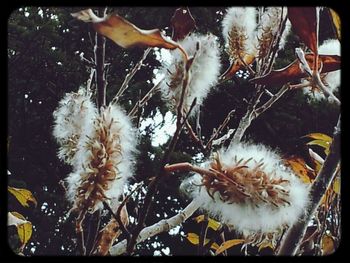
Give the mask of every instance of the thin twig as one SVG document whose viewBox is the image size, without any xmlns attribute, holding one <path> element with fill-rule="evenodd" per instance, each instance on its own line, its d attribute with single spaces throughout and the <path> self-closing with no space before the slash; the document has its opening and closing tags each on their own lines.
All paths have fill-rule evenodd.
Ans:
<svg viewBox="0 0 350 263">
<path fill-rule="evenodd" d="M 215 140 L 221 132 L 226 126 L 229 122 L 233 116 L 233 115 L 235 112 L 235 110 L 231 110 L 227 115 L 223 122 L 222 122 L 216 130 L 214 133 L 213 131 L 213 133 L 205 147 L 206 150 L 210 150 L 213 140 Z"/>
<path fill-rule="evenodd" d="M 128 87 L 129 84 L 131 80 L 134 76 L 140 69 L 144 61 L 149 53 L 152 49 L 153 48 L 147 48 L 144 52 L 143 56 L 141 58 L 138 62 L 126 76 L 120 88 L 115 96 L 112 100 L 111 103 L 113 104 L 117 103 L 119 99 L 123 94 Z"/>
<path fill-rule="evenodd" d="M 161 83 L 164 79 L 164 76 L 160 81 L 151 88 L 142 99 L 137 102 L 132 109 L 128 114 L 128 116 L 133 117 L 138 111 L 138 109 L 143 107 L 152 97 L 158 90 L 159 92 L 159 88 L 161 84 Z"/>
<path fill-rule="evenodd" d="M 130 234 L 126 227 L 125 226 L 121 219 L 121 213 L 122 209 L 128 201 L 133 194 L 134 193 L 143 185 L 143 182 L 141 182 L 136 188 L 127 195 L 119 206 L 116 212 L 116 213 L 115 217 L 119 225 L 124 233 L 126 233 L 127 237 L 127 240 L 129 240 L 130 236 Z"/>
<path fill-rule="evenodd" d="M 262 73 L 262 75 L 264 75 L 271 71 L 278 51 L 282 35 L 285 28 L 288 16 L 286 14 L 286 16 L 283 20 L 283 13 L 284 7 L 282 7 L 281 18 L 281 22 L 279 26 L 279 33 L 277 34 L 276 41 L 274 39 L 275 42 L 272 49 L 269 51 L 271 51 L 268 57 L 270 57 L 269 63 L 266 69 Z"/>
<path fill-rule="evenodd" d="M 187 129 L 192 140 L 198 144 L 202 151 L 203 150 L 204 152 L 205 148 L 202 141 L 196 134 L 192 128 L 192 127 L 188 121 L 188 119 L 185 123 Z"/>
<path fill-rule="evenodd" d="M 254 110 L 254 118 L 258 117 L 261 114 L 271 107 L 275 102 L 281 98 L 283 94 L 289 90 L 290 88 L 288 84 L 287 84 L 283 86 L 282 87 L 275 95 L 274 95 L 264 104 L 258 108 Z"/>
<path fill-rule="evenodd" d="M 143 228 L 145 220 L 149 212 L 152 200 L 158 188 L 159 183 L 166 173 L 163 167 L 169 162 L 170 156 L 174 150 L 180 135 L 185 123 L 194 107 L 196 103 L 196 99 L 194 99 L 188 112 L 183 122 L 178 125 L 176 130 L 167 150 L 164 154 L 163 158 L 161 162 L 160 170 L 158 174 L 151 182 L 148 188 L 147 193 L 145 197 L 143 206 L 141 210 L 143 213 L 140 214 L 138 220 L 138 224 L 133 231 L 132 236 L 127 246 L 127 254 L 131 254 L 137 241 L 138 236 Z M 184 85 L 188 85 L 185 82 Z"/>
<path fill-rule="evenodd" d="M 206 236 L 207 236 L 208 225 L 209 219 L 208 221 L 208 216 L 206 213 L 204 216 L 204 220 L 202 222 L 201 230 L 199 238 L 198 251 L 198 255 L 204 255 L 205 253 L 204 247 L 205 245 Z"/>
<path fill-rule="evenodd" d="M 77 242 L 78 251 L 80 252 L 80 255 L 86 255 L 86 249 L 84 239 L 84 232 L 82 224 L 83 220 L 84 221 L 86 213 L 86 210 L 82 210 L 76 219 L 76 226 Z"/>
<path fill-rule="evenodd" d="M 97 33 L 96 34 L 96 41 L 95 50 L 96 74 L 96 82 L 97 88 L 96 86 L 97 94 L 97 104 L 99 110 L 101 106 L 106 106 L 106 81 L 104 72 L 105 62 L 105 37 Z"/>
<path fill-rule="evenodd" d="M 91 255 L 93 251 L 94 247 L 95 242 L 96 243 L 99 232 L 99 230 L 101 219 L 101 211 L 99 210 L 95 213 L 97 213 L 97 218 L 96 229 L 94 237 L 92 244 L 91 249 L 89 253 L 89 255 Z"/>
</svg>

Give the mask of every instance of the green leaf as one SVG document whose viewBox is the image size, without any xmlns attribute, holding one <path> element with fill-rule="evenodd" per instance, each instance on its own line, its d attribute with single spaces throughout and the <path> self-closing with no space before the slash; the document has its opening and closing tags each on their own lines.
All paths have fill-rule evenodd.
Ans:
<svg viewBox="0 0 350 263">
<path fill-rule="evenodd" d="M 228 249 L 234 246 L 244 243 L 246 241 L 243 239 L 231 239 L 233 240 L 229 240 L 221 244 L 219 248 L 217 249 L 215 254 L 218 255 Z"/>
<path fill-rule="evenodd" d="M 31 202 L 35 204 L 36 207 L 37 205 L 37 201 L 29 190 L 17 188 L 12 187 L 8 187 L 8 191 L 15 196 L 17 200 L 21 203 L 21 205 L 25 207 L 29 207 L 29 202 Z"/>
</svg>

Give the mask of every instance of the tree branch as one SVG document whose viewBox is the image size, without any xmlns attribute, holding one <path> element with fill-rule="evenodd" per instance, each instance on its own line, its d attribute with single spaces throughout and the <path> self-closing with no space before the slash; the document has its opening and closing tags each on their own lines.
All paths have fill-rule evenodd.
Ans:
<svg viewBox="0 0 350 263">
<path fill-rule="evenodd" d="M 102 106 L 106 106 L 106 89 L 105 66 L 105 37 L 97 33 L 96 33 L 95 37 L 95 41 L 96 41 L 94 49 L 96 68 L 96 82 L 97 88 L 96 86 L 97 94 L 97 105 L 98 109 Z M 104 16 L 106 14 L 107 8 L 104 8 L 104 11 L 100 10 L 100 15 Z"/>
<path fill-rule="evenodd" d="M 151 50 L 153 48 L 147 48 L 144 52 L 143 56 L 141 58 L 138 62 L 133 68 L 126 76 L 120 88 L 117 93 L 113 99 L 111 103 L 116 103 L 128 87 L 129 83 L 134 76 L 140 69 L 144 61 Z"/>
<path fill-rule="evenodd" d="M 140 243 L 151 237 L 163 232 L 166 232 L 187 220 L 199 207 L 200 199 L 194 199 L 189 205 L 176 215 L 168 219 L 163 219 L 156 223 L 143 229 L 139 234 L 136 240 L 136 243 Z M 125 239 L 113 246 L 110 250 L 110 254 L 113 256 L 122 254 L 126 252 L 127 246 L 127 240 Z"/>
<path fill-rule="evenodd" d="M 136 116 L 135 115 L 138 111 L 138 109 L 143 107 L 149 99 L 151 99 L 156 92 L 159 91 L 159 90 L 160 85 L 164 79 L 164 76 L 160 81 L 149 90 L 143 98 L 136 103 L 132 109 L 128 114 L 128 116 L 132 117 Z"/>
<path fill-rule="evenodd" d="M 322 197 L 332 181 L 332 180 L 336 173 L 335 172 L 338 164 L 340 160 L 340 139 L 341 129 L 340 125 L 341 121 L 339 116 L 338 122 L 334 132 L 333 139 L 332 143 L 330 147 L 330 152 L 327 157 L 318 175 L 313 183 L 311 187 L 310 194 L 310 204 L 306 209 L 304 214 L 297 223 L 290 227 L 284 238 L 280 249 L 278 253 L 280 255 L 295 255 L 304 236 L 307 226 L 315 212 L 320 204 Z"/>
<path fill-rule="evenodd" d="M 133 250 L 140 232 L 142 230 L 151 205 L 152 200 L 158 188 L 158 184 L 164 176 L 165 172 L 164 167 L 169 161 L 170 156 L 174 149 L 176 145 L 180 134 L 188 118 L 196 103 L 196 98 L 194 99 L 188 112 L 184 120 L 182 121 L 183 117 L 182 112 L 184 98 L 189 81 L 190 76 L 189 70 L 195 56 L 189 60 L 185 60 L 184 79 L 183 77 L 181 98 L 178 106 L 177 113 L 178 113 L 177 117 L 176 130 L 167 150 L 164 154 L 160 166 L 160 170 L 156 176 L 150 184 L 146 195 L 144 200 L 144 204 L 141 210 L 142 212 L 139 216 L 138 223 L 133 232 L 130 241 L 127 246 L 127 253 L 130 254 Z"/>
<path fill-rule="evenodd" d="M 214 139 L 215 140 L 217 138 L 220 133 L 226 126 L 233 116 L 233 115 L 235 112 L 235 110 L 231 110 L 228 114 L 224 120 L 212 135 L 205 147 L 206 150 L 209 150 L 211 147 Z"/>
</svg>

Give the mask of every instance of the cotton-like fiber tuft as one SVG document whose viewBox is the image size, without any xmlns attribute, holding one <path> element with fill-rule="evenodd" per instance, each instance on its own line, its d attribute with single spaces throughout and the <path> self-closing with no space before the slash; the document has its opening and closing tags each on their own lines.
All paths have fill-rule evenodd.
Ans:
<svg viewBox="0 0 350 263">
<path fill-rule="evenodd" d="M 212 159 L 202 165 L 212 173 L 207 174 L 195 174 L 184 181 L 181 187 L 182 191 L 193 198 L 198 198 L 202 204 L 200 208 L 230 227 L 246 236 L 256 233 L 272 233 L 287 226 L 293 225 L 302 214 L 308 203 L 309 188 L 291 170 L 284 166 L 281 157 L 274 151 L 263 145 L 257 145 L 243 143 L 237 144 L 226 150 L 220 150 L 214 154 Z"/>
<path fill-rule="evenodd" d="M 255 55 L 256 51 L 256 42 L 257 12 L 256 8 L 252 7 L 230 7 L 227 11 L 222 21 L 222 31 L 225 41 L 226 45 L 226 49 L 231 59 L 238 59 L 239 57 L 243 58 L 247 54 L 251 55 Z"/>
<path fill-rule="evenodd" d="M 84 89 L 81 88 L 76 92 L 67 93 L 60 102 L 53 114 L 54 119 L 53 134 L 59 146 L 58 157 L 67 163 L 73 165 L 75 156 L 78 149 L 78 143 L 81 137 L 92 124 L 97 112 L 95 105 L 91 101 L 89 96 Z"/>
<path fill-rule="evenodd" d="M 68 185 L 67 197 L 73 204 L 73 210 L 94 212 L 97 209 L 101 207 L 101 202 L 119 198 L 127 181 L 133 174 L 135 146 L 136 146 L 136 138 L 135 131 L 132 127 L 130 119 L 126 115 L 119 106 L 111 105 L 102 110 L 101 114 L 95 119 L 93 126 L 93 131 L 79 148 L 77 155 L 75 166 L 75 171 L 66 178 Z"/>
<path fill-rule="evenodd" d="M 191 113 L 191 117 L 202 103 L 210 91 L 210 89 L 216 85 L 220 72 L 220 56 L 219 45 L 214 35 L 205 35 L 191 34 L 178 43 L 185 49 L 190 58 L 196 53 L 195 58 L 190 68 L 189 73 L 190 77 L 184 101 L 184 107 L 185 111 L 188 111 L 194 99 L 197 98 L 196 107 Z M 171 52 L 171 59 L 170 63 L 166 63 L 163 67 L 162 71 L 165 75 L 165 79 L 161 86 L 162 97 L 167 101 L 171 108 L 175 111 L 181 97 L 184 74 L 184 64 L 183 55 L 177 49 L 172 51 Z"/>
</svg>

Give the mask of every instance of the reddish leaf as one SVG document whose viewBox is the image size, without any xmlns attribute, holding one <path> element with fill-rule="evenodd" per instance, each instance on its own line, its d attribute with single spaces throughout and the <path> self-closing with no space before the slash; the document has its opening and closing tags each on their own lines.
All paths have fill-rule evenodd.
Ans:
<svg viewBox="0 0 350 263">
<path fill-rule="evenodd" d="M 300 79 L 306 77 L 306 75 L 300 68 L 299 64 L 299 60 L 296 60 L 284 68 L 277 70 L 272 70 L 269 74 L 249 80 L 257 84 L 266 85 L 280 85 L 284 84 L 288 82 L 295 81 Z M 340 69 L 340 56 L 334 55 L 319 55 L 319 64 L 318 68 L 320 68 L 322 60 L 322 69 L 321 73 L 331 72 Z M 313 65 L 314 58 L 313 54 L 306 54 L 305 57 L 311 69 Z"/>
<path fill-rule="evenodd" d="M 196 28 L 196 24 L 194 19 L 191 14 L 189 9 L 187 7 L 185 8 L 181 7 L 181 8 L 176 9 L 174 14 L 171 19 L 171 25 L 173 29 L 172 39 L 175 41 L 181 40 L 183 39 Z"/>
<path fill-rule="evenodd" d="M 292 25 L 294 31 L 307 46 L 315 53 L 317 53 L 317 31 L 316 11 L 316 7 L 288 7 L 288 17 Z"/>
<path fill-rule="evenodd" d="M 232 63 L 231 63 L 229 67 L 219 78 L 221 81 L 225 81 L 231 79 L 236 73 L 238 71 L 245 66 L 244 65 L 240 60 L 236 60 Z M 246 64 L 249 65 L 253 63 L 255 58 L 254 56 L 250 55 L 245 55 L 243 59 Z"/>
</svg>

